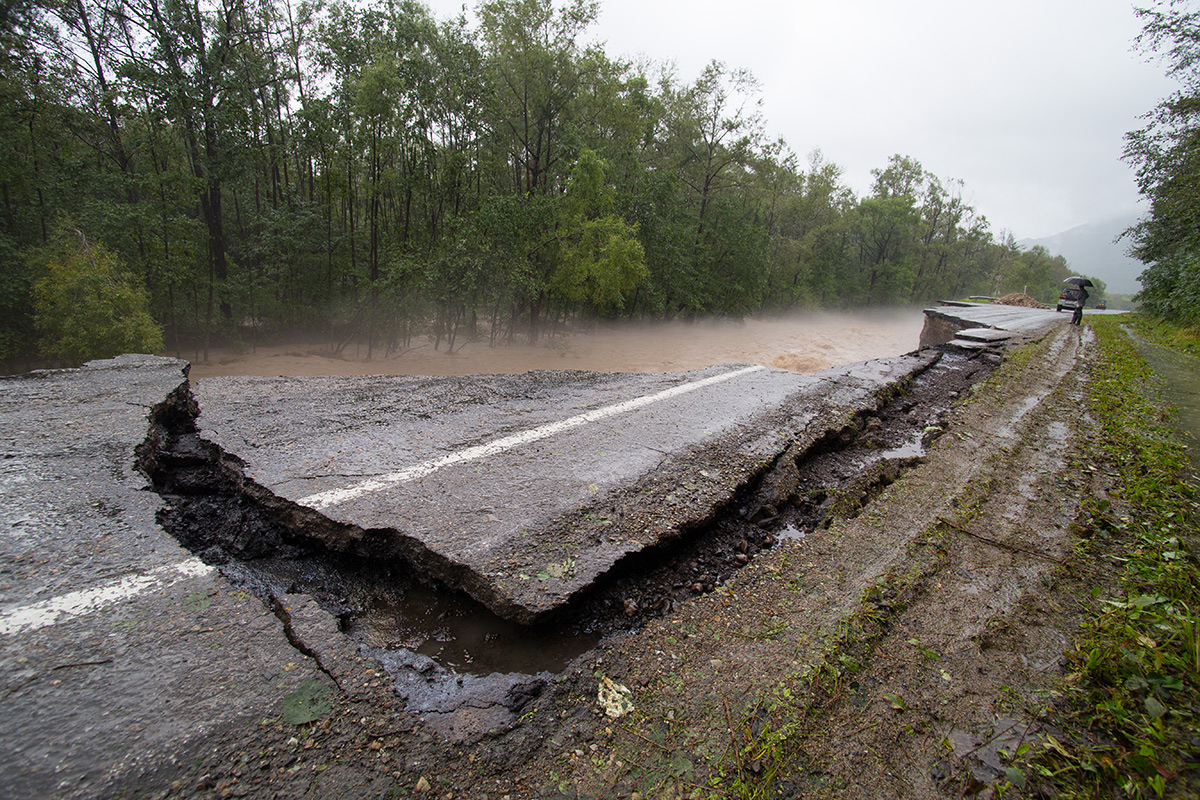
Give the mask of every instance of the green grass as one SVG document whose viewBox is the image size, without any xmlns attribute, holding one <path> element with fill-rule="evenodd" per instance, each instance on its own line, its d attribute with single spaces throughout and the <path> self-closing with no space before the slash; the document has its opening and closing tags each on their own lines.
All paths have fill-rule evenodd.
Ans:
<svg viewBox="0 0 1200 800">
<path fill-rule="evenodd" d="M 1091 320 L 1100 345 L 1087 407 L 1102 432 L 1093 455 L 1119 473 L 1119 502 L 1089 501 L 1083 526 L 1093 532 L 1093 555 L 1120 563 L 1118 586 L 1105 593 L 1095 589 L 1100 612 L 1084 626 L 1082 641 L 1077 645 L 1058 726 L 1064 731 L 1024 766 L 1039 795 L 1073 798 L 1126 797 L 1196 797 L 1200 784 L 1200 565 L 1195 551 L 1200 513 L 1195 486 L 1188 483 L 1187 455 L 1155 390 L 1157 379 L 1118 327 L 1128 319 Z M 1139 333 L 1153 327 L 1156 341 L 1174 337 L 1163 326 L 1137 321 Z"/>
<path fill-rule="evenodd" d="M 1200 357 L 1200 328 L 1184 328 L 1144 314 L 1132 314 L 1121 318 L 1122 322 L 1130 325 L 1141 336 L 1162 345 L 1196 357 Z"/>
</svg>

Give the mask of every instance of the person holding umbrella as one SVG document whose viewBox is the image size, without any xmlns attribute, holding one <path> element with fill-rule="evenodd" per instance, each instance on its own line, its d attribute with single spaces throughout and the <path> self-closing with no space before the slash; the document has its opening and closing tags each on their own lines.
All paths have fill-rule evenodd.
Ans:
<svg viewBox="0 0 1200 800">
<path fill-rule="evenodd" d="M 1073 276 L 1064 280 L 1064 283 L 1070 284 L 1076 286 L 1079 290 L 1079 297 L 1074 309 L 1071 322 L 1075 325 L 1081 325 L 1082 317 L 1083 307 L 1089 295 L 1088 294 L 1085 287 L 1095 286 L 1088 278 L 1077 276 Z"/>
</svg>

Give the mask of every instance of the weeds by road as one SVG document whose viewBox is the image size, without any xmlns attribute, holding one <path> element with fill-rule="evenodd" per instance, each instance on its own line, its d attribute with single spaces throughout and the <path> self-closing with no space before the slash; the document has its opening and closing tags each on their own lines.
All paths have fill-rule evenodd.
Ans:
<svg viewBox="0 0 1200 800">
<path fill-rule="evenodd" d="M 1140 314 L 1119 318 L 1122 324 L 1129 324 L 1142 336 L 1158 343 L 1194 357 L 1200 357 L 1200 329 L 1192 328 L 1184 328 L 1156 318 Z M 1103 318 L 1105 327 L 1115 324 L 1112 318 Z"/>
</svg>

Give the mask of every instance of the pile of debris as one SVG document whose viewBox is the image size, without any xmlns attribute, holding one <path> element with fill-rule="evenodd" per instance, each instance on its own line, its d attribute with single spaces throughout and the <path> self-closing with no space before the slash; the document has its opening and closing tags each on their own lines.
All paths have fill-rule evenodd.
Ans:
<svg viewBox="0 0 1200 800">
<path fill-rule="evenodd" d="M 1013 292 L 994 301 L 998 304 L 1031 308 L 1047 308 L 1049 307 L 1037 301 L 1033 298 L 1021 292 Z"/>
</svg>

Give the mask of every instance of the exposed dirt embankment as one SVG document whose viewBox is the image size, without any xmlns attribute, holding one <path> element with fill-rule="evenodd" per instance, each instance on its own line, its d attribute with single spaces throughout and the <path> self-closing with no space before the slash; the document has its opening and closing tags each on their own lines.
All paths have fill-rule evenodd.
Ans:
<svg viewBox="0 0 1200 800">
<path fill-rule="evenodd" d="M 225 732 L 193 773 L 175 783 L 168 795 L 336 796 L 523 797 L 705 797 L 780 796 L 961 797 L 1004 775 L 1004 754 L 1041 735 L 1038 715 L 1079 622 L 1071 585 L 1104 580 L 1100 566 L 1075 560 L 1076 521 L 1083 498 L 1106 489 L 1106 475 L 1078 462 L 1078 444 L 1091 434 L 1080 406 L 1091 340 L 1088 329 L 1057 330 L 1007 359 L 998 372 L 937 426 L 927 454 L 905 474 L 876 481 L 867 505 L 813 530 L 798 529 L 707 594 L 690 599 L 631 634 L 607 640 L 523 705 L 518 721 L 499 730 L 467 736 L 407 714 L 380 672 L 355 695 L 338 697 L 329 716 L 299 728 L 271 718 Z M 775 510 L 783 516 L 814 500 L 797 482 Z M 820 500 L 836 507 L 841 495 Z"/>
</svg>

